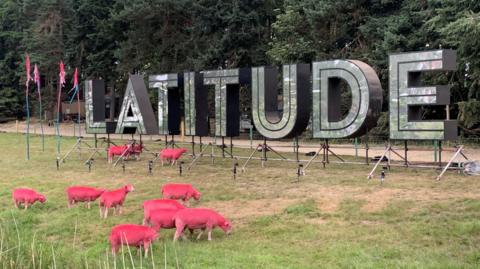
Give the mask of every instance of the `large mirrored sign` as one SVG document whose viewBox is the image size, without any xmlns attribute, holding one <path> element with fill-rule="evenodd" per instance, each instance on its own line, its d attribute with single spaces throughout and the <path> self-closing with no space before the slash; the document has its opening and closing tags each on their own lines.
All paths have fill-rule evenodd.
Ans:
<svg viewBox="0 0 480 269">
<path fill-rule="evenodd" d="M 105 110 L 105 85 L 103 80 L 86 80 L 84 85 L 85 89 L 85 113 L 86 133 L 95 133 L 104 134 L 106 133 Z"/>
<path fill-rule="evenodd" d="M 422 120 L 422 105 L 446 105 L 450 104 L 450 86 L 423 86 L 421 80 L 421 72 L 432 71 L 451 71 L 456 70 L 456 52 L 452 50 L 437 50 L 430 51 L 394 54 L 389 56 L 389 64 L 390 78 L 389 82 L 390 104 L 390 139 L 415 140 L 445 140 L 457 138 L 457 121 L 453 120 Z"/>
<path fill-rule="evenodd" d="M 184 103 L 185 125 L 185 135 L 190 136 L 208 136 L 208 106 L 207 93 L 204 89 L 203 84 L 203 74 L 195 72 L 184 72 Z"/>
<path fill-rule="evenodd" d="M 158 128 L 145 84 L 142 75 L 130 75 L 128 83 L 117 124 L 116 133 L 133 133 L 137 132 L 139 134 L 158 134 Z"/>
<path fill-rule="evenodd" d="M 239 107 L 239 97 L 240 99 L 239 90 L 240 84 L 248 84 L 250 80 L 250 69 L 228 69 L 226 70 L 221 70 L 203 71 L 203 79 L 204 85 L 214 85 L 215 91 L 215 135 L 224 137 L 226 136 L 231 137 L 239 135 L 240 116 Z"/>
<path fill-rule="evenodd" d="M 382 105 L 382 91 L 380 81 L 374 70 L 368 65 L 360 61 L 352 60 L 335 60 L 333 61 L 314 62 L 312 66 L 313 72 L 313 137 L 326 139 L 331 138 L 343 138 L 361 136 L 369 129 L 374 127 L 380 114 Z M 343 80 L 351 91 L 351 106 L 347 114 L 343 118 L 340 112 L 341 100 L 341 94 L 340 81 Z"/>
<path fill-rule="evenodd" d="M 86 123 L 87 133 L 102 133 L 106 132 L 152 134 L 180 134 L 180 116 L 185 115 L 185 135 L 196 136 L 209 136 L 209 116 L 214 118 L 215 126 L 215 136 L 228 137 L 238 136 L 240 129 L 240 85 L 251 86 L 252 94 L 252 120 L 258 132 L 266 138 L 277 139 L 299 135 L 306 127 L 312 110 L 312 126 L 314 138 L 330 139 L 356 137 L 363 135 L 376 125 L 382 108 L 382 88 L 376 72 L 366 63 L 355 60 L 333 60 L 312 63 L 312 72 L 307 64 L 284 65 L 282 83 L 278 82 L 277 68 L 265 67 L 245 68 L 171 74 L 153 75 L 149 77 L 149 87 L 158 89 L 158 122 L 156 122 L 142 75 L 130 75 L 117 125 L 113 122 L 105 124 L 105 84 L 99 80 L 86 80 L 85 89 Z M 390 139 L 413 140 L 423 139 L 436 140 L 457 139 L 457 120 L 431 120 L 423 118 L 425 106 L 450 105 L 450 86 L 423 86 L 422 81 L 423 72 L 456 70 L 456 52 L 451 50 L 436 50 L 389 55 L 389 87 Z M 215 114 L 209 115 L 208 87 L 214 89 Z M 342 111 L 346 98 L 341 94 L 345 88 L 350 93 L 351 105 Z M 184 101 L 182 114 L 181 94 L 182 88 Z M 281 86 L 283 98 L 279 99 Z"/>
<path fill-rule="evenodd" d="M 180 116 L 181 112 L 180 105 L 180 89 L 183 83 L 183 74 L 172 73 L 170 74 L 162 74 L 149 76 L 149 88 L 156 88 L 158 91 L 158 99 L 157 103 L 158 107 L 158 124 L 159 134 L 164 135 L 176 135 L 180 133 Z"/>
<path fill-rule="evenodd" d="M 284 65 L 282 82 L 283 90 L 283 109 L 280 113 L 278 106 L 278 92 L 277 81 L 278 73 L 276 68 L 270 67 L 260 67 L 252 68 L 252 116 L 254 124 L 258 132 L 264 136 L 273 139 L 292 137 L 301 134 L 307 126 L 309 120 L 311 108 L 310 73 L 310 66 L 307 64 L 297 64 L 295 65 Z"/>
</svg>

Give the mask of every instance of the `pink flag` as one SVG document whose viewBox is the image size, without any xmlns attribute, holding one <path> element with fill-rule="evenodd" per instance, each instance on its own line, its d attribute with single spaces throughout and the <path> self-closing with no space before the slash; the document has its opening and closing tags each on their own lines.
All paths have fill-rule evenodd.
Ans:
<svg viewBox="0 0 480 269">
<path fill-rule="evenodd" d="M 74 96 L 78 91 L 78 68 L 75 68 L 75 70 L 73 76 L 73 86 L 68 93 L 72 92 L 73 90 L 74 92 Z"/>
<path fill-rule="evenodd" d="M 74 75 L 74 80 L 73 85 L 74 87 L 78 86 L 78 68 L 75 68 Z"/>
<path fill-rule="evenodd" d="M 31 71 L 30 58 L 28 54 L 26 54 L 25 64 L 26 66 L 26 85 L 28 89 L 28 84 L 31 79 L 31 75 L 30 73 Z"/>
<path fill-rule="evenodd" d="M 59 76 L 61 86 L 62 86 L 66 83 L 65 78 L 65 69 L 63 61 L 62 60 L 59 64 L 60 71 Z"/>
<path fill-rule="evenodd" d="M 34 82 L 38 85 L 36 86 L 40 86 L 40 76 L 37 64 L 35 64 L 34 67 Z"/>
</svg>

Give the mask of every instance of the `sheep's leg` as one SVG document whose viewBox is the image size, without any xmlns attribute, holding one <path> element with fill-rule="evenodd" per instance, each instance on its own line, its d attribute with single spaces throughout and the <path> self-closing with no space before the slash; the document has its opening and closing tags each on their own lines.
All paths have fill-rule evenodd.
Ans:
<svg viewBox="0 0 480 269">
<path fill-rule="evenodd" d="M 207 226 L 206 228 L 208 232 L 208 241 L 211 241 L 212 239 L 212 231 L 213 227 L 211 226 Z"/>
<path fill-rule="evenodd" d="M 106 219 L 108 215 L 108 207 L 105 207 L 104 214 L 104 219 Z"/>
<path fill-rule="evenodd" d="M 87 208 L 90 209 L 91 209 L 91 203 L 89 200 L 87 203 Z"/>
<path fill-rule="evenodd" d="M 212 239 L 212 232 L 211 228 L 208 232 L 208 241 L 211 241 Z"/>
<path fill-rule="evenodd" d="M 14 201 L 15 206 L 18 210 L 19 206 L 16 200 L 14 200 Z"/>
<path fill-rule="evenodd" d="M 103 207 L 101 206 L 99 206 L 100 216 L 102 218 L 104 213 L 103 212 L 102 208 L 103 210 Z"/>
<path fill-rule="evenodd" d="M 174 238 L 173 240 L 174 242 L 177 241 L 180 236 L 183 235 L 183 231 L 185 226 L 179 225 L 176 230 L 175 235 L 174 233 Z"/>
<path fill-rule="evenodd" d="M 202 229 L 196 239 L 197 240 L 199 240 L 203 234 L 205 230 L 206 229 Z"/>
<path fill-rule="evenodd" d="M 120 204 L 118 211 L 118 213 L 120 216 L 123 212 L 123 208 Z"/>
<path fill-rule="evenodd" d="M 149 257 L 147 256 L 148 254 L 150 242 L 149 241 L 145 241 L 147 242 L 144 242 L 145 258 Z"/>
<path fill-rule="evenodd" d="M 28 202 L 25 201 L 24 206 L 24 210 L 27 210 L 28 208 Z"/>
</svg>

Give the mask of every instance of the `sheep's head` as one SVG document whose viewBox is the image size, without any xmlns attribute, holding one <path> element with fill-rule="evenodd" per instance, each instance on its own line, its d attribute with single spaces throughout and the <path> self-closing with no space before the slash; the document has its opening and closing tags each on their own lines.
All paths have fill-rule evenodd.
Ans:
<svg viewBox="0 0 480 269">
<path fill-rule="evenodd" d="M 230 234 L 232 230 L 232 226 L 230 222 L 226 220 L 221 224 L 218 226 L 228 235 Z"/>
<path fill-rule="evenodd" d="M 134 191 L 134 189 L 133 185 L 129 184 L 124 187 L 126 192 L 128 192 L 126 193 L 130 192 Z"/>
<path fill-rule="evenodd" d="M 38 195 L 38 199 L 41 203 L 45 203 L 46 199 L 47 198 L 43 195 Z"/>
</svg>

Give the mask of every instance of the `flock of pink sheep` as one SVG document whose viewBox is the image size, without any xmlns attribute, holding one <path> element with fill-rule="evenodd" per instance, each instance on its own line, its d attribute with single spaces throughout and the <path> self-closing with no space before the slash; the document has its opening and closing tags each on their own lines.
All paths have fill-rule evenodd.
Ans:
<svg viewBox="0 0 480 269">
<path fill-rule="evenodd" d="M 121 224 L 112 228 L 109 238 L 112 253 L 116 253 L 121 245 L 126 245 L 138 247 L 143 247 L 146 256 L 150 245 L 158 236 L 160 228 L 169 229 L 175 228 L 174 242 L 180 237 L 185 238 L 184 232 L 187 228 L 192 235 L 195 230 L 201 230 L 196 239 L 198 240 L 206 230 L 210 241 L 213 228 L 219 227 L 228 235 L 231 231 L 232 227 L 230 222 L 214 210 L 206 208 L 191 208 L 185 207 L 191 198 L 199 201 L 201 194 L 191 184 L 185 184 L 172 183 L 163 185 L 161 189 L 162 199 L 147 200 L 143 202 L 144 217 L 142 225 L 132 224 Z M 109 190 L 83 186 L 71 186 L 66 189 L 68 208 L 79 202 L 86 202 L 89 210 L 93 201 L 99 200 L 100 218 L 107 218 L 110 208 L 115 213 L 121 214 L 123 205 L 128 193 L 134 191 L 134 187 L 130 184 L 119 189 Z M 39 200 L 43 204 L 46 200 L 45 196 L 31 189 L 21 188 L 13 190 L 13 200 L 17 209 L 23 203 L 25 210 Z M 162 160 L 169 159 L 161 156 Z M 170 161 L 175 160 L 171 156 Z"/>
</svg>

